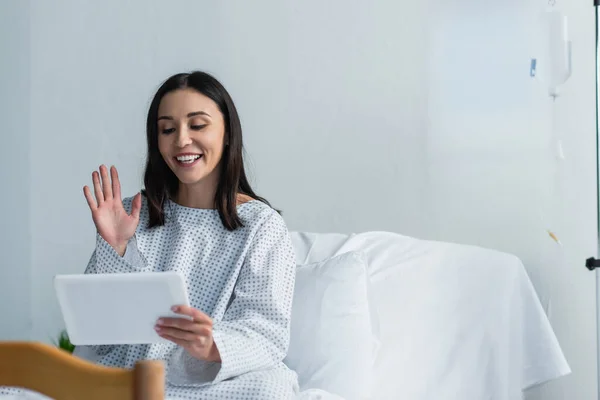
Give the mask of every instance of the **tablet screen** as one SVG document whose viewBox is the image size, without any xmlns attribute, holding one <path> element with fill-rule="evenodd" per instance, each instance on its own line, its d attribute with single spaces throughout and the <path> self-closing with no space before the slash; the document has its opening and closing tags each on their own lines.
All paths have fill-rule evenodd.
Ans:
<svg viewBox="0 0 600 400">
<path fill-rule="evenodd" d="M 55 277 L 55 288 L 69 337 L 73 345 L 145 344 L 167 342 L 154 331 L 155 323 L 160 317 L 181 316 L 172 312 L 171 307 L 175 305 L 189 305 L 187 291 L 183 275 L 170 271 L 165 272 L 71 275 L 59 275 Z"/>
</svg>

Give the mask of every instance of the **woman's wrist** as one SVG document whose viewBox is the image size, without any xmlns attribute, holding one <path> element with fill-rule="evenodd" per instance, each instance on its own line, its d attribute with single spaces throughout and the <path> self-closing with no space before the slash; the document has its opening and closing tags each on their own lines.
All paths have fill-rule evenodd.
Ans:
<svg viewBox="0 0 600 400">
<path fill-rule="evenodd" d="M 119 243 L 115 245 L 111 245 L 120 257 L 123 257 L 126 251 L 127 246 L 128 242 L 123 242 L 125 243 Z"/>
<path fill-rule="evenodd" d="M 213 341 L 208 357 L 207 361 L 211 362 L 220 363 L 221 363 L 222 359 L 221 361 L 220 353 L 214 341 Z"/>
</svg>

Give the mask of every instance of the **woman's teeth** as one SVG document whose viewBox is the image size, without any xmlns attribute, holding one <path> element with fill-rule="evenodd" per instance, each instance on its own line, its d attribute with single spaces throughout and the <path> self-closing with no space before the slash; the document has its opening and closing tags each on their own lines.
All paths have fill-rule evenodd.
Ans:
<svg viewBox="0 0 600 400">
<path fill-rule="evenodd" d="M 191 163 L 201 157 L 201 155 L 185 155 L 187 156 L 182 156 L 176 157 L 177 161 L 178 161 L 182 163 Z"/>
</svg>

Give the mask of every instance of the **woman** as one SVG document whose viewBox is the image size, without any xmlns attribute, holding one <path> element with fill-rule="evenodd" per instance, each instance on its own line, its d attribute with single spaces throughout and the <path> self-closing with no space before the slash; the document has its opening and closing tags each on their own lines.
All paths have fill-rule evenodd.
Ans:
<svg viewBox="0 0 600 400">
<path fill-rule="evenodd" d="M 133 197 L 122 201 L 117 170 L 103 166 L 92 174 L 93 190 L 86 186 L 84 192 L 98 233 L 96 247 L 85 273 L 102 273 L 176 270 L 186 277 L 191 307 L 179 306 L 174 311 L 194 319 L 166 318 L 157 321 L 156 328 L 159 335 L 168 340 L 168 344 L 77 347 L 75 355 L 109 366 L 130 367 L 139 359 L 162 359 L 166 361 L 166 390 L 169 397 L 195 399 L 292 399 L 298 391 L 296 374 L 283 364 L 289 341 L 291 305 L 295 278 L 295 258 L 288 231 L 282 217 L 251 189 L 244 170 L 242 154 L 242 130 L 236 109 L 228 93 L 218 81 L 205 72 L 173 75 L 160 87 L 151 104 L 147 120 L 148 156 L 144 178 L 145 190 Z"/>
</svg>

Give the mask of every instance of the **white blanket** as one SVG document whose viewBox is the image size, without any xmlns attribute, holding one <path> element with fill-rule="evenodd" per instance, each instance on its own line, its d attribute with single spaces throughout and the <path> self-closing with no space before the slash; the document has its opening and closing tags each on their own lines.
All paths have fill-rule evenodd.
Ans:
<svg viewBox="0 0 600 400">
<path fill-rule="evenodd" d="M 379 315 L 381 346 L 375 370 L 374 399 L 447 400 L 483 399 L 490 400 L 513 400 L 522 398 L 522 391 L 532 386 L 571 373 L 569 367 L 522 263 L 516 256 L 477 247 L 420 240 L 386 232 L 370 232 L 353 235 L 294 233 L 293 238 L 298 263 L 313 262 L 352 250 L 362 250 L 367 256 L 376 305 Z"/>
</svg>

